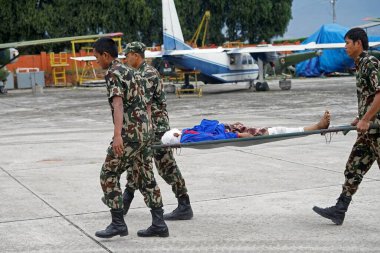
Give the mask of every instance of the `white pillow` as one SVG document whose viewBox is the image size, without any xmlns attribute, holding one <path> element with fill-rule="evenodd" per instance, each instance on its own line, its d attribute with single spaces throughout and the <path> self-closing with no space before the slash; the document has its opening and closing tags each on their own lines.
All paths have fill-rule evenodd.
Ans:
<svg viewBox="0 0 380 253">
<path fill-rule="evenodd" d="M 178 129 L 175 128 L 168 131 L 162 136 L 161 141 L 164 144 L 180 144 L 180 141 L 182 132 Z M 178 135 L 176 138 L 175 133 L 179 134 Z"/>
</svg>

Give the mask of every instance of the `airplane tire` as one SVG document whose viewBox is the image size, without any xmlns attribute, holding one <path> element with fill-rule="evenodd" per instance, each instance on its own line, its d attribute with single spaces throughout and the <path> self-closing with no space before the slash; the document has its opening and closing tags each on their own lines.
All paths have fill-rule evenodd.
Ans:
<svg viewBox="0 0 380 253">
<path fill-rule="evenodd" d="M 279 82 L 279 86 L 281 89 L 282 90 L 290 90 L 291 88 L 291 80 L 280 80 Z"/>
<path fill-rule="evenodd" d="M 0 86 L 0 94 L 6 94 L 7 93 L 7 89 L 3 86 Z"/>
<path fill-rule="evenodd" d="M 186 85 L 184 85 L 180 88 L 185 89 L 194 89 L 194 85 L 190 84 Z M 186 91 L 184 92 L 183 93 L 191 94 L 195 92 L 193 91 Z"/>
<path fill-rule="evenodd" d="M 256 91 L 269 91 L 269 86 L 267 82 L 257 82 L 256 85 Z"/>
</svg>

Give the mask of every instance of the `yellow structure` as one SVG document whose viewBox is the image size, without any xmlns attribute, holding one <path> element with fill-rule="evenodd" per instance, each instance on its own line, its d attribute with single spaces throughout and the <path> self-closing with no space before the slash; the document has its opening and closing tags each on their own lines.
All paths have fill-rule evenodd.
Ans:
<svg viewBox="0 0 380 253">
<path fill-rule="evenodd" d="M 202 88 L 198 88 L 197 78 L 197 74 L 201 73 L 198 71 L 189 71 L 187 72 L 183 72 L 184 75 L 194 75 L 194 79 L 195 83 L 194 88 L 177 88 L 175 92 L 178 99 L 184 96 L 191 96 L 202 97 Z"/>
<path fill-rule="evenodd" d="M 91 61 L 84 61 L 84 65 L 81 71 L 81 73 L 79 76 L 79 72 L 78 65 L 77 61 L 74 61 L 76 74 L 76 78 L 75 82 L 81 85 L 84 81 L 91 80 L 95 80 L 99 79 L 97 78 L 95 70 Z M 71 41 L 72 47 L 72 56 L 75 57 L 76 55 L 75 45 L 80 44 L 86 43 L 87 44 L 92 44 L 98 39 L 84 39 L 82 40 L 75 40 Z M 113 40 L 117 43 L 118 47 L 118 52 L 121 53 L 122 51 L 121 41 L 121 37 L 114 37 Z M 89 48 L 90 47 L 84 47 L 84 48 L 88 53 Z M 120 36 L 122 35 L 121 33 Z M 92 51 L 92 46 L 91 49 Z"/>
<path fill-rule="evenodd" d="M 203 25 L 204 25 L 203 35 L 202 40 L 201 47 L 204 47 L 205 45 L 206 36 L 210 17 L 211 16 L 210 11 L 206 11 L 203 17 L 202 18 L 201 22 L 198 27 L 195 33 L 192 38 L 188 43 L 190 46 L 194 47 L 198 47 L 197 45 L 197 41 L 202 29 Z"/>
<path fill-rule="evenodd" d="M 67 85 L 66 84 L 66 67 L 70 65 L 68 64 L 67 59 L 67 53 L 65 52 L 61 52 L 57 54 L 53 53 L 50 53 L 50 64 L 52 68 L 52 73 L 55 87 L 59 84 Z"/>
</svg>

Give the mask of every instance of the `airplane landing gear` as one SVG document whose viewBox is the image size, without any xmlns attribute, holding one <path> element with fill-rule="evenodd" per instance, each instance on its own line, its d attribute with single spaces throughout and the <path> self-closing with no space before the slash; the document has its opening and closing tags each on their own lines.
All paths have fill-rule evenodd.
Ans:
<svg viewBox="0 0 380 253">
<path fill-rule="evenodd" d="M 7 88 L 6 90 L 5 86 L 0 86 L 0 94 L 6 94 L 7 92 Z"/>
<path fill-rule="evenodd" d="M 184 83 L 185 84 L 181 86 L 181 89 L 185 90 L 184 93 L 186 93 L 190 94 L 194 93 L 194 85 L 190 84 L 189 75 L 190 74 L 185 74 L 184 76 L 185 78 Z"/>
<path fill-rule="evenodd" d="M 283 79 L 285 80 L 280 80 L 279 82 L 279 86 L 281 89 L 282 90 L 290 90 L 291 88 L 291 80 Z"/>
<path fill-rule="evenodd" d="M 256 87 L 254 82 L 252 79 L 249 83 L 248 89 L 253 92 L 256 91 Z"/>
</svg>

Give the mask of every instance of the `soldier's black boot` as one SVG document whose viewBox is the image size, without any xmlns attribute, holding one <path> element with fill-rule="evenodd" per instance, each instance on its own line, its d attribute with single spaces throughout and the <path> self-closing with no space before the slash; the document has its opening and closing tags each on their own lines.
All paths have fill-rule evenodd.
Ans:
<svg viewBox="0 0 380 253">
<path fill-rule="evenodd" d="M 187 194 L 180 196 L 178 199 L 178 207 L 170 213 L 164 215 L 164 220 L 188 220 L 192 219 L 193 215 L 193 212 L 190 203 L 189 196 Z"/>
<path fill-rule="evenodd" d="M 134 191 L 130 191 L 126 189 L 125 190 L 123 194 L 123 213 L 125 216 L 128 212 L 131 204 L 134 197 Z"/>
<path fill-rule="evenodd" d="M 163 209 L 161 208 L 157 208 L 155 209 L 151 209 L 152 221 L 152 225 L 145 230 L 139 230 L 136 234 L 140 237 L 152 237 L 156 236 L 161 237 L 168 237 L 169 235 L 169 231 L 167 226 L 163 218 Z"/>
<path fill-rule="evenodd" d="M 341 194 L 335 206 L 333 206 L 326 208 L 322 208 L 315 206 L 313 207 L 313 211 L 325 218 L 329 219 L 337 225 L 341 225 L 343 223 L 345 216 L 345 214 L 352 199 L 352 196 L 346 196 L 343 194 Z"/>
<path fill-rule="evenodd" d="M 128 234 L 128 229 L 123 216 L 123 209 L 111 209 L 112 222 L 111 223 L 105 230 L 97 231 L 94 235 L 101 238 L 110 238 L 118 235 L 123 236 L 127 236 Z"/>
</svg>

